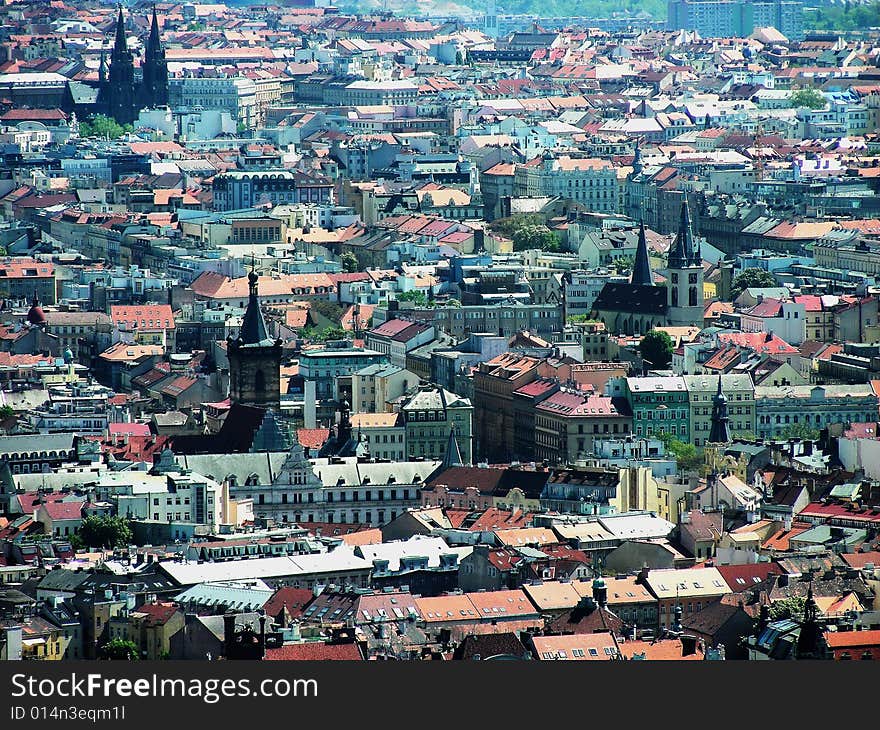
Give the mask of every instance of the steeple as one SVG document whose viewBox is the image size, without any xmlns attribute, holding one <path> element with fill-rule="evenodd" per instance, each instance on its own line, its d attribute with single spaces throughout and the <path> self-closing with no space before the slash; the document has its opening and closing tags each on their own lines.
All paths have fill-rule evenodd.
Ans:
<svg viewBox="0 0 880 730">
<path fill-rule="evenodd" d="M 227 354 L 229 362 L 229 397 L 234 404 L 273 408 L 276 412 L 280 412 L 281 385 L 280 372 L 282 349 L 282 339 L 273 339 L 269 334 L 258 300 L 258 276 L 253 267 L 248 275 L 249 299 L 238 337 L 227 338 Z"/>
<path fill-rule="evenodd" d="M 455 435 L 455 427 L 451 426 L 446 449 L 442 463 L 441 468 L 445 469 L 454 466 L 460 466 L 464 465 L 460 450 Z"/>
<path fill-rule="evenodd" d="M 823 629 L 818 619 L 819 615 L 818 608 L 813 596 L 812 581 L 810 581 L 804 608 L 804 617 L 801 623 L 801 630 L 798 638 L 797 659 L 823 659 Z"/>
<path fill-rule="evenodd" d="M 632 171 L 631 176 L 634 177 L 640 174 L 643 170 L 643 166 L 640 147 L 640 142 L 637 137 L 635 144 L 634 156 L 632 166 Z"/>
<path fill-rule="evenodd" d="M 134 70 L 132 55 L 127 46 L 124 23 L 121 4 L 119 7 L 115 35 L 114 47 L 112 51 L 107 83 L 105 88 L 107 113 L 120 124 L 129 124 L 136 120 Z"/>
<path fill-rule="evenodd" d="M 118 6 L 118 16 L 115 30 L 114 57 L 117 53 L 122 54 L 127 54 L 128 52 L 126 37 L 125 34 L 124 21 L 121 2 Z"/>
<path fill-rule="evenodd" d="M 253 268 L 248 275 L 249 298 L 239 335 L 242 345 L 272 344 L 271 342 L 258 299 L 258 276 Z"/>
<path fill-rule="evenodd" d="M 168 74 L 164 48 L 161 43 L 158 20 L 154 4 L 150 32 L 146 42 L 143 67 L 143 81 L 142 88 L 144 105 L 148 107 L 166 106 L 168 101 Z"/>
<path fill-rule="evenodd" d="M 695 243 L 687 201 L 685 198 L 682 203 L 681 207 L 679 227 L 668 258 L 668 269 L 678 269 L 701 265 L 701 256 L 699 248 Z"/>
<path fill-rule="evenodd" d="M 719 374 L 717 391 L 713 399 L 710 434 L 707 443 L 712 444 L 726 444 L 731 442 L 729 426 L 729 420 L 727 408 L 727 400 L 722 390 L 722 376 Z"/>
<path fill-rule="evenodd" d="M 634 265 L 631 280 L 631 284 L 642 286 L 653 286 L 654 284 L 650 263 L 646 238 L 644 222 L 641 220 Z"/>
<path fill-rule="evenodd" d="M 103 89 L 107 82 L 107 69 L 106 54 L 103 48 L 101 49 L 98 75 L 99 73 L 99 88 Z"/>
</svg>

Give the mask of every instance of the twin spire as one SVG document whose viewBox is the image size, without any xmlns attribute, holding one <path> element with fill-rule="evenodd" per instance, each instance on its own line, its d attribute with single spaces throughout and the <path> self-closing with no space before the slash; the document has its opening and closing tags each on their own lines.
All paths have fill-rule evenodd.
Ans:
<svg viewBox="0 0 880 730">
<path fill-rule="evenodd" d="M 679 226 L 675 239 L 670 250 L 668 261 L 668 269 L 678 269 L 698 266 L 702 266 L 702 257 L 700 248 L 694 236 L 692 228 L 687 200 L 682 201 Z"/>
</svg>

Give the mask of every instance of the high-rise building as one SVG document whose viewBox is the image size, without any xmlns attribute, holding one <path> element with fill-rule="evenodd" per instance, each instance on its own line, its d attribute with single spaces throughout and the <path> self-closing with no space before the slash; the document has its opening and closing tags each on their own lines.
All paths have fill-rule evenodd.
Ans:
<svg viewBox="0 0 880 730">
<path fill-rule="evenodd" d="M 672 30 L 696 30 L 702 37 L 711 38 L 748 36 L 758 27 L 773 27 L 792 40 L 803 37 L 803 2 L 798 0 L 668 0 L 667 29 Z"/>
</svg>

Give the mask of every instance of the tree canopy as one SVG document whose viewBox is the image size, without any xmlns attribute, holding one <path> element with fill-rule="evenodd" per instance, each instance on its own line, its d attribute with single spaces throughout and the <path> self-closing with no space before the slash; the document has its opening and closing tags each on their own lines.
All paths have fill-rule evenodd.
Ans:
<svg viewBox="0 0 880 730">
<path fill-rule="evenodd" d="M 127 520 L 121 516 L 98 515 L 90 515 L 83 519 L 76 536 L 81 544 L 86 547 L 97 548 L 110 548 L 126 546 L 132 542 L 133 537 L 131 529 Z"/>
<path fill-rule="evenodd" d="M 419 307 L 424 307 L 428 306 L 428 299 L 424 292 L 417 290 L 412 290 L 399 293 L 396 296 L 397 301 L 402 302 L 410 302 Z"/>
<path fill-rule="evenodd" d="M 356 256 L 350 252 L 345 252 L 340 258 L 344 273 L 356 273 L 359 269 L 359 264 Z"/>
<path fill-rule="evenodd" d="M 778 285 L 774 275 L 765 270 L 757 268 L 745 268 L 733 281 L 731 293 L 731 298 L 736 299 L 745 289 L 752 288 L 774 287 Z"/>
<path fill-rule="evenodd" d="M 664 444 L 668 453 L 675 458 L 679 469 L 683 473 L 699 471 L 703 465 L 704 461 L 702 456 L 693 444 L 686 443 L 671 435 L 661 431 L 658 437 Z"/>
<path fill-rule="evenodd" d="M 560 251 L 562 246 L 560 237 L 558 233 L 549 229 L 538 214 L 516 214 L 509 217 L 499 219 L 493 222 L 490 227 L 494 231 L 512 240 L 514 250 L 518 251 L 533 249 L 539 249 L 554 252 Z"/>
<path fill-rule="evenodd" d="M 793 618 L 798 620 L 803 618 L 805 607 L 805 598 L 800 596 L 794 596 L 775 601 L 770 605 L 769 612 L 770 620 L 775 621 L 789 619 Z"/>
<path fill-rule="evenodd" d="M 132 125 L 128 124 L 122 125 L 118 124 L 113 118 L 100 114 L 89 117 L 88 120 L 79 122 L 79 133 L 81 137 L 93 137 L 115 139 L 127 133 L 132 131 Z"/>
<path fill-rule="evenodd" d="M 804 87 L 793 92 L 790 98 L 790 103 L 792 108 L 798 108 L 821 109 L 826 106 L 826 100 L 822 93 L 813 87 Z"/>
<path fill-rule="evenodd" d="M 111 660 L 133 661 L 138 660 L 138 652 L 137 645 L 132 641 L 119 638 L 114 638 L 109 641 L 99 649 L 99 654 L 102 659 Z"/>
<path fill-rule="evenodd" d="M 664 331 L 658 330 L 652 330 L 643 337 L 639 345 L 639 350 L 642 358 L 648 362 L 653 368 L 662 369 L 670 365 L 674 348 L 674 342 L 670 335 Z"/>
</svg>

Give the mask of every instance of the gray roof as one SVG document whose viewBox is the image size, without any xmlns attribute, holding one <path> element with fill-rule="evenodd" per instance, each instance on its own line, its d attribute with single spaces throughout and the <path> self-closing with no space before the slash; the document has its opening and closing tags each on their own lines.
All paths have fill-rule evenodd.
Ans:
<svg viewBox="0 0 880 730">
<path fill-rule="evenodd" d="M 279 472 L 288 454 L 287 450 L 277 452 L 214 454 L 188 455 L 175 455 L 176 461 L 184 467 L 219 481 L 224 480 L 229 474 L 234 475 L 241 484 L 250 474 L 257 474 L 260 484 L 270 484 Z"/>
<path fill-rule="evenodd" d="M 30 434 L 26 435 L 0 436 L 0 454 L 5 454 L 38 451 L 60 451 L 65 452 L 73 450 L 75 433 L 57 433 L 55 434 L 41 434 L 37 436 Z"/>
</svg>

